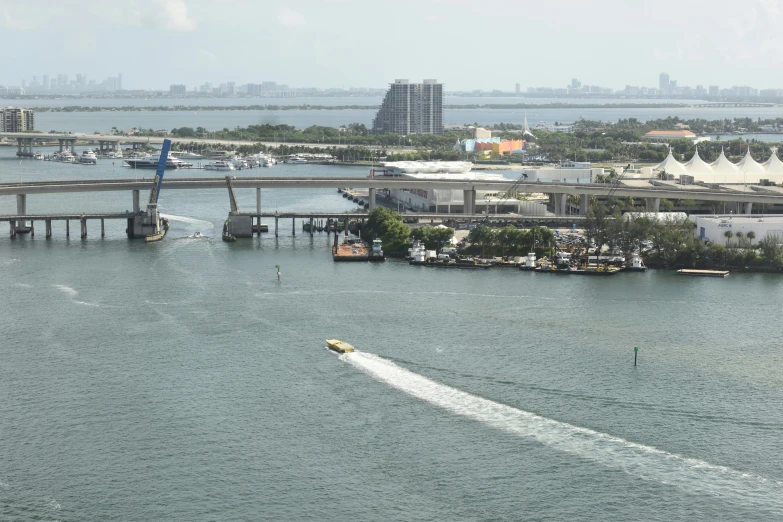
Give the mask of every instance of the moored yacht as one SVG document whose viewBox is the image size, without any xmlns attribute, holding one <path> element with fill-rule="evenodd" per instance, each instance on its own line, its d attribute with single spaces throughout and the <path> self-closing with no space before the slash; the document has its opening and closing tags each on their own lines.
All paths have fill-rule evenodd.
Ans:
<svg viewBox="0 0 783 522">
<path fill-rule="evenodd" d="M 205 171 L 206 170 L 229 171 L 235 170 L 235 169 L 232 163 L 225 161 L 217 161 L 204 166 Z"/>
<path fill-rule="evenodd" d="M 91 150 L 87 149 L 82 152 L 80 159 L 79 157 L 79 162 L 83 164 L 97 164 L 97 155 Z"/>
<path fill-rule="evenodd" d="M 156 155 L 149 155 L 138 158 L 129 158 L 124 160 L 127 165 L 132 168 L 143 168 L 156 169 L 160 159 L 160 152 Z M 166 163 L 166 169 L 188 168 L 193 166 L 191 164 L 181 160 L 169 154 Z"/>
</svg>

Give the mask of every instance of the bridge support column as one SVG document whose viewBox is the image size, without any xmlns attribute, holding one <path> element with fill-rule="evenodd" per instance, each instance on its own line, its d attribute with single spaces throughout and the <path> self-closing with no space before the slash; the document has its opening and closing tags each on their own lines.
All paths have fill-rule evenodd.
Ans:
<svg viewBox="0 0 783 522">
<path fill-rule="evenodd" d="M 138 190 L 133 190 L 133 213 L 137 215 L 140 211 L 140 191 Z"/>
<path fill-rule="evenodd" d="M 476 189 L 470 189 L 468 190 L 463 190 L 463 214 L 476 214 Z"/>
<path fill-rule="evenodd" d="M 65 219 L 66 225 L 66 237 L 68 238 L 70 235 L 70 220 Z"/>
<path fill-rule="evenodd" d="M 50 238 L 52 235 L 52 224 L 51 219 L 47 219 L 46 221 L 45 219 L 45 234 L 46 238 Z"/>
<path fill-rule="evenodd" d="M 566 211 L 567 203 L 567 194 L 563 193 L 553 194 L 554 200 L 554 212 L 556 216 L 560 216 L 565 215 Z"/>
<path fill-rule="evenodd" d="M 31 237 L 34 237 L 35 235 L 34 225 L 34 221 L 31 220 L 30 223 L 30 231 Z"/>
<path fill-rule="evenodd" d="M 23 138 L 17 138 L 17 145 L 18 147 L 17 156 L 22 156 L 23 146 Z"/>
<path fill-rule="evenodd" d="M 744 214 L 750 215 L 751 213 L 752 215 L 752 208 L 753 204 L 752 202 L 748 202 L 744 204 Z"/>
<path fill-rule="evenodd" d="M 374 188 L 369 188 L 368 192 L 369 210 L 371 211 L 375 209 L 376 207 L 376 189 Z"/>
<path fill-rule="evenodd" d="M 105 219 L 103 218 L 101 218 L 101 236 L 102 238 L 105 237 Z"/>
<path fill-rule="evenodd" d="M 275 216 L 275 237 L 278 237 L 278 232 L 279 228 L 278 226 L 279 220 L 278 216 Z"/>
<path fill-rule="evenodd" d="M 17 194 L 16 199 L 17 197 L 17 215 L 26 215 L 26 194 Z M 25 220 L 15 222 L 15 227 L 18 231 L 24 229 L 25 225 Z"/>
<path fill-rule="evenodd" d="M 347 240 L 349 233 L 348 225 L 349 223 L 348 218 L 345 218 L 344 223 L 344 240 Z"/>
<path fill-rule="evenodd" d="M 15 222 L 13 221 L 9 221 L 10 229 L 10 234 L 11 238 L 12 238 L 16 237 L 16 233 Z"/>
<path fill-rule="evenodd" d="M 587 194 L 581 194 L 580 197 L 579 210 L 579 214 L 583 216 L 587 214 L 589 207 L 590 196 Z"/>
<path fill-rule="evenodd" d="M 59 145 L 59 152 L 62 153 L 63 151 L 63 146 L 64 142 L 62 138 L 60 138 L 58 139 Z"/>
<path fill-rule="evenodd" d="M 313 237 L 314 227 L 314 221 L 312 215 L 309 220 L 309 228 L 310 236 Z"/>
<path fill-rule="evenodd" d="M 87 236 L 87 225 L 86 218 L 81 218 L 80 222 L 81 224 L 81 238 L 86 238 Z"/>
<path fill-rule="evenodd" d="M 256 193 L 257 214 L 261 215 L 261 189 L 257 187 L 256 192 Z"/>
<path fill-rule="evenodd" d="M 292 218 L 292 235 L 295 236 L 296 234 L 296 219 L 294 218 Z"/>
</svg>

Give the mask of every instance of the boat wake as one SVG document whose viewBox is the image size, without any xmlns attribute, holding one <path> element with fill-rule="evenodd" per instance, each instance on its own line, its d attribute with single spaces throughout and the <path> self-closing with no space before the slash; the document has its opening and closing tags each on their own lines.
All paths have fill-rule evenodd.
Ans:
<svg viewBox="0 0 783 522">
<path fill-rule="evenodd" d="M 483 423 L 492 427 L 518 436 L 532 439 L 547 446 L 581 457 L 644 479 L 678 487 L 689 492 L 713 495 L 745 504 L 752 504 L 783 513 L 783 482 L 773 481 L 760 476 L 709 463 L 701 460 L 685 457 L 607 434 L 561 422 L 473 395 L 439 383 L 401 367 L 390 361 L 376 355 L 357 351 L 339 356 L 342 360 L 380 381 L 405 393 L 451 412 Z"/>
<path fill-rule="evenodd" d="M 182 216 L 161 213 L 160 216 L 172 221 L 182 222 L 197 226 L 201 228 L 214 228 L 214 224 L 208 221 Z"/>
<path fill-rule="evenodd" d="M 53 287 L 68 295 L 73 296 L 77 295 L 78 291 L 71 287 L 64 285 L 58 284 L 54 284 Z"/>
</svg>

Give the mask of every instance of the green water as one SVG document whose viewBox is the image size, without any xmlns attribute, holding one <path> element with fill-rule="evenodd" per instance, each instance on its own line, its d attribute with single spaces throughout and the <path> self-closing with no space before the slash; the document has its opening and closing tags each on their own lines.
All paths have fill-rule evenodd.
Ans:
<svg viewBox="0 0 783 522">
<path fill-rule="evenodd" d="M 556 278 L 511 270 L 440 271 L 391 260 L 383 264 L 333 264 L 327 235 L 291 237 L 290 222 L 281 223 L 281 234 L 226 244 L 218 236 L 229 206 L 225 191 L 165 191 L 160 203 L 175 220 L 165 241 L 149 245 L 125 239 L 124 224 L 110 222 L 104 240 L 92 228 L 87 239 L 64 238 L 64 226 L 56 224 L 53 239 L 0 236 L 0 520 L 122 521 L 167 520 L 780 520 L 783 515 L 783 358 L 778 324 L 783 280 L 779 276 L 733 274 L 725 279 L 682 278 L 668 272 L 628 273 L 609 278 Z M 110 161 L 94 168 L 0 159 L 0 180 L 111 176 Z M 28 210 L 118 210 L 130 205 L 130 193 L 28 197 Z M 352 207 L 334 191 L 279 191 L 263 192 L 264 208 L 346 210 Z M 324 349 L 325 337 L 350 341 L 362 352 L 340 358 Z M 343 175 L 327 168 L 287 166 L 268 175 Z M 240 193 L 240 206 L 255 205 L 255 192 Z M 0 212 L 14 211 L 14 198 L 0 198 Z M 633 346 L 639 346 L 639 366 L 633 367 Z"/>
</svg>

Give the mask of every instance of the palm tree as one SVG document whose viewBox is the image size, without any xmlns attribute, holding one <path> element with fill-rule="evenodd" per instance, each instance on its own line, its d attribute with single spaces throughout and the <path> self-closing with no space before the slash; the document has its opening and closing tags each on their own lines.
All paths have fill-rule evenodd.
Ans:
<svg viewBox="0 0 783 522">
<path fill-rule="evenodd" d="M 731 240 L 734 235 L 732 231 L 731 230 L 727 230 L 724 234 L 724 235 L 727 239 L 727 247 L 730 247 Z"/>
<path fill-rule="evenodd" d="M 739 247 L 744 247 L 744 240 L 743 242 L 744 237 L 742 232 L 740 231 L 739 230 L 736 234 L 738 241 L 737 243 Z"/>
<path fill-rule="evenodd" d="M 746 236 L 750 245 L 752 245 L 752 241 L 756 238 L 756 236 L 755 232 L 751 231 L 746 234 Z"/>
</svg>

